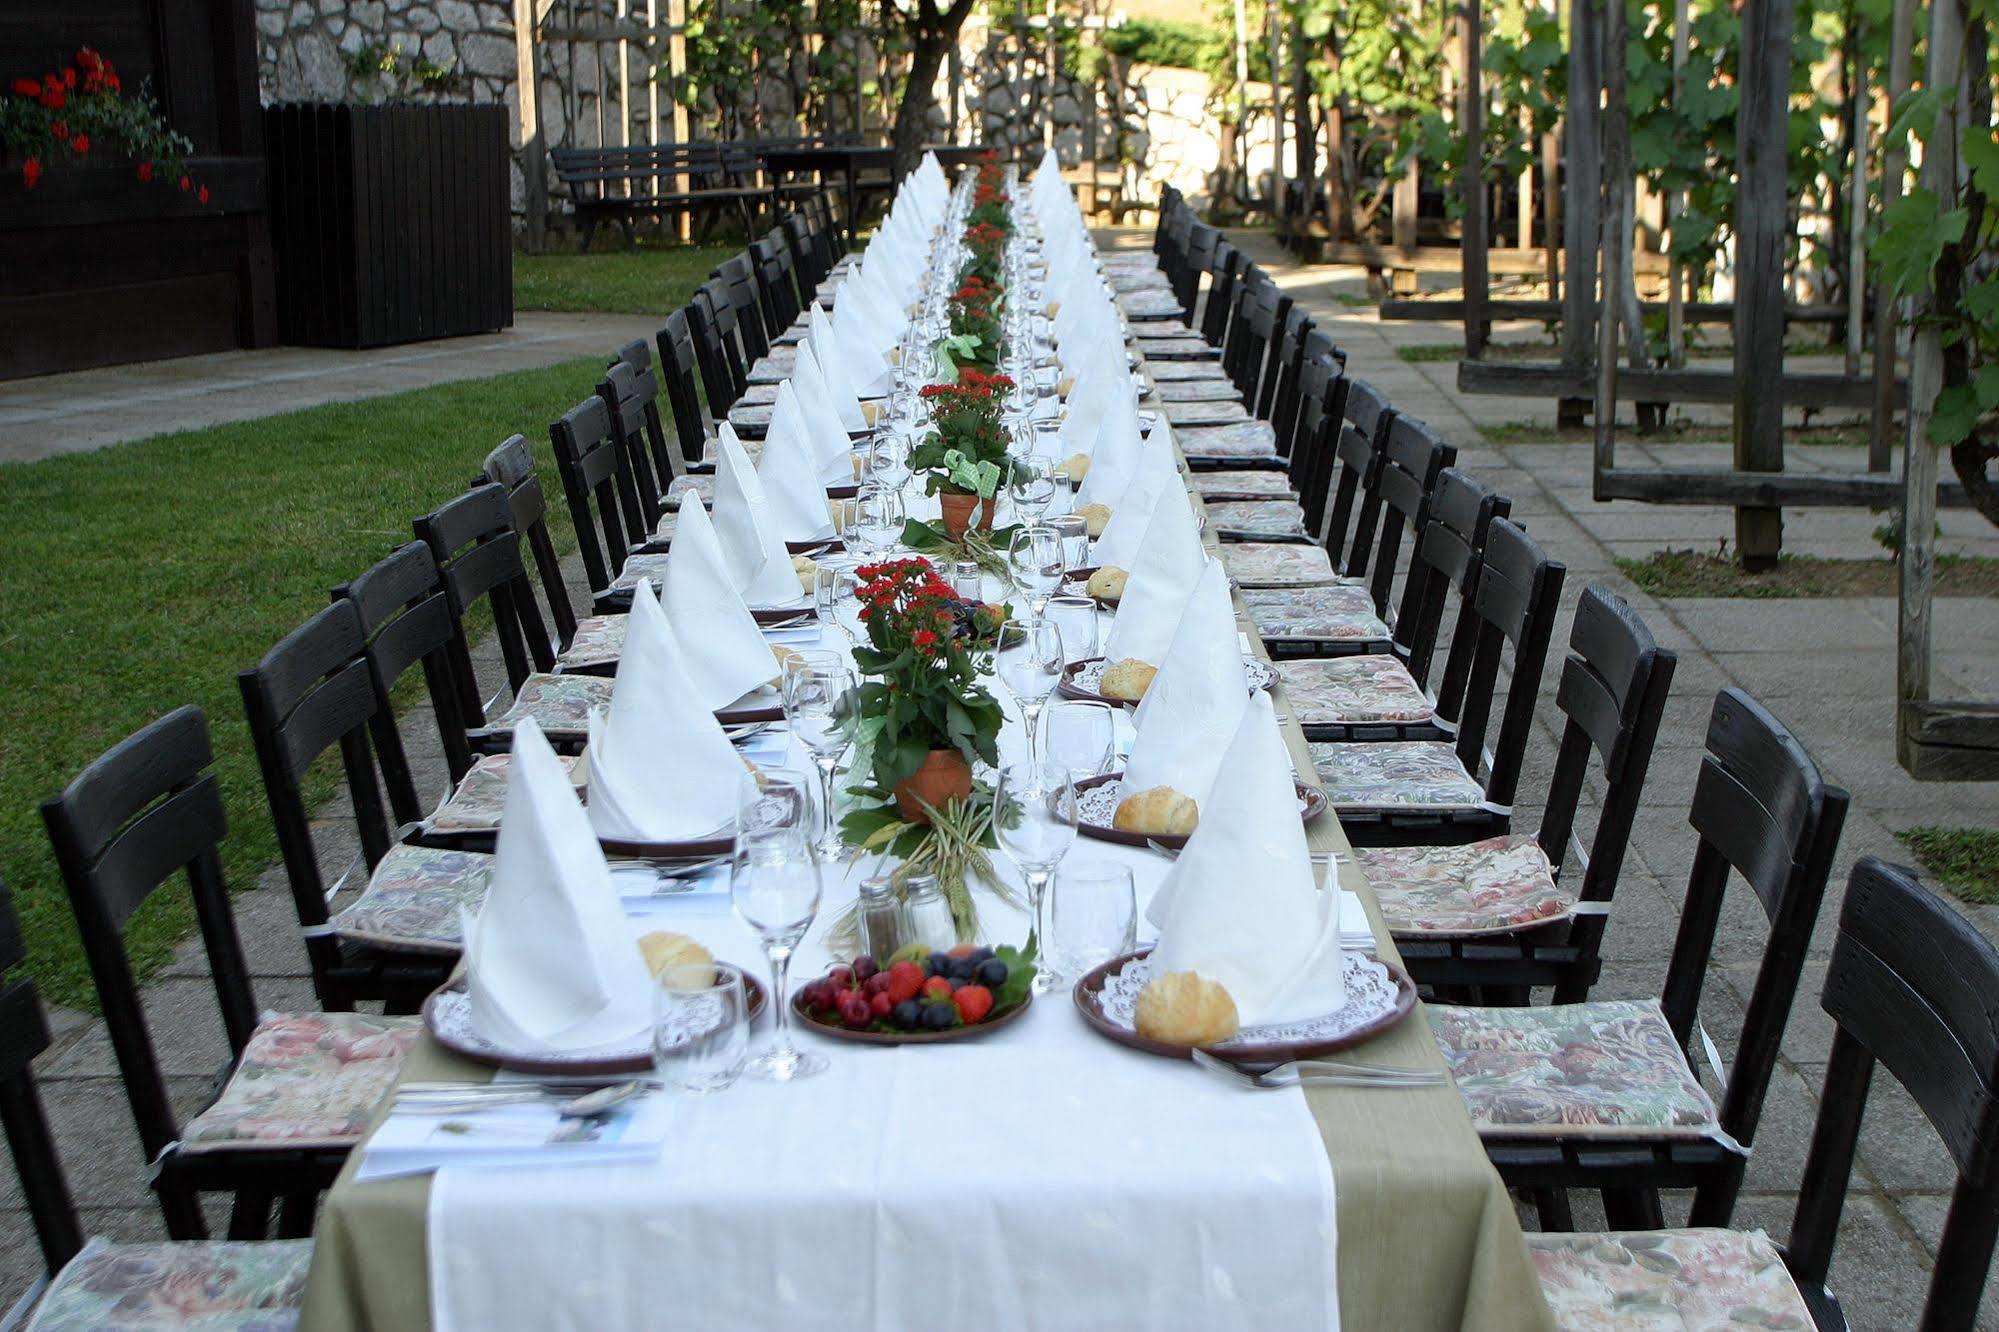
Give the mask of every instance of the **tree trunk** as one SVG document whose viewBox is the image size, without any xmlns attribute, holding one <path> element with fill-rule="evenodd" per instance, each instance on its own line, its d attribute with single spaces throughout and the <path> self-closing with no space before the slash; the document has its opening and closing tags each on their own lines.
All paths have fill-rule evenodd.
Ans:
<svg viewBox="0 0 1999 1332">
<path fill-rule="evenodd" d="M 947 30 L 921 28 L 911 24 L 909 31 L 911 43 L 910 61 L 892 132 L 894 178 L 900 180 L 916 167 L 920 159 L 925 129 L 935 98 L 934 84 L 949 50 L 955 43 L 958 29 L 955 25 Z"/>
</svg>

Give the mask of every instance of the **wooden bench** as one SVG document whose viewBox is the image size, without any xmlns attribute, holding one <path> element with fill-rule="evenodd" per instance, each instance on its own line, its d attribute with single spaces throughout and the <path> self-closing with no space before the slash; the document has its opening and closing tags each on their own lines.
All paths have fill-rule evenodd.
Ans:
<svg viewBox="0 0 1999 1332">
<path fill-rule="evenodd" d="M 775 198 L 772 188 L 759 179 L 757 159 L 720 144 L 656 144 L 625 147 L 562 148 L 552 151 L 551 160 L 559 179 L 569 188 L 580 236 L 579 248 L 587 250 L 598 225 L 608 219 L 620 225 L 628 247 L 635 247 L 634 218 L 686 214 L 712 218 L 717 211 L 735 209 L 747 233 L 754 231 L 753 214 Z"/>
</svg>

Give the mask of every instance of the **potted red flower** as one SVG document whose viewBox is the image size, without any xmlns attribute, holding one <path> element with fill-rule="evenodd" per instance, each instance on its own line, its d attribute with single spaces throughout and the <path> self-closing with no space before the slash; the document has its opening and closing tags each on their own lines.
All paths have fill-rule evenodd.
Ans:
<svg viewBox="0 0 1999 1332">
<path fill-rule="evenodd" d="M 964 366 L 953 383 L 926 385 L 919 393 L 929 402 L 933 431 L 909 453 L 909 468 L 925 475 L 926 493 L 939 496 L 945 533 L 953 542 L 961 541 L 980 507 L 979 528 L 991 530 L 996 493 L 1010 478 L 1012 469 L 1003 417 L 1003 397 L 1014 386 L 1010 377 Z"/>
</svg>

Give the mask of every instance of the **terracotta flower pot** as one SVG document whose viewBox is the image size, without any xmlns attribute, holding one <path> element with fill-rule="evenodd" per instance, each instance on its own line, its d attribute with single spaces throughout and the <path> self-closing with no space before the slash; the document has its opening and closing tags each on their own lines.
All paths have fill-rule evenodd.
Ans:
<svg viewBox="0 0 1999 1332">
<path fill-rule="evenodd" d="M 930 749 L 924 762 L 913 775 L 896 784 L 894 794 L 898 810 L 904 820 L 913 823 L 928 823 L 928 818 L 918 801 L 940 810 L 949 800 L 967 798 L 972 792 L 972 776 L 969 764 L 956 748 Z"/>
<path fill-rule="evenodd" d="M 971 526 L 973 513 L 980 503 L 980 497 L 974 494 L 963 494 L 944 492 L 939 495 L 942 517 L 942 522 L 946 535 L 953 541 L 961 541 L 966 530 Z M 991 519 L 989 513 L 985 520 L 985 527 L 990 528 Z"/>
</svg>

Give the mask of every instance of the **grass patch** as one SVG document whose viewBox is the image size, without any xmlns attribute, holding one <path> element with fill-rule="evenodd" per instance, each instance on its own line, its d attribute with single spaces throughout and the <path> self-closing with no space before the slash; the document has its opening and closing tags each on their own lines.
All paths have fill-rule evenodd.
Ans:
<svg viewBox="0 0 1999 1332">
<path fill-rule="evenodd" d="M 37 808 L 90 760 L 134 729 L 184 703 L 198 703 L 209 715 L 229 824 L 223 863 L 231 885 L 245 889 L 276 859 L 276 845 L 234 677 L 327 600 L 327 591 L 411 538 L 411 519 L 461 491 L 493 444 L 517 431 L 525 434 L 550 485 L 555 475 L 543 423 L 589 392 L 603 363 L 585 358 L 550 367 L 169 435 L 90 453 L 0 467 L 0 687 L 16 722 L 0 752 L 0 875 L 11 886 L 27 937 L 27 967 L 53 1002 L 94 1008 L 94 993 Z M 142 975 L 166 960 L 193 923 L 188 899 L 177 883 L 149 901 L 128 926 L 128 945 Z M 334 788 L 331 764 L 309 787 L 316 800 Z M 559 546 L 574 547 L 568 522 L 550 524 Z"/>
<path fill-rule="evenodd" d="M 1933 826 L 1915 827 L 1897 834 L 1935 879 L 1964 901 L 1979 904 L 1999 903 L 1999 830 Z"/>
<path fill-rule="evenodd" d="M 1486 424 L 1477 428 L 1488 443 L 1495 445 L 1530 444 L 1594 444 L 1594 434 L 1591 425 L 1559 426 L 1551 422 L 1527 420 Z M 1658 430 L 1642 433 L 1629 423 L 1619 422 L 1618 437 L 1646 443 L 1729 443 L 1731 427 L 1726 423 L 1700 423 L 1684 417 L 1674 417 Z M 1785 427 L 1786 444 L 1845 447 L 1865 447 L 1870 441 L 1870 426 L 1866 421 Z"/>
<path fill-rule="evenodd" d="M 519 310 L 655 315 L 662 318 L 684 302 L 715 266 L 742 250 L 741 245 L 667 245 L 642 241 L 639 249 L 532 255 L 516 253 L 513 260 L 514 305 Z"/>
<path fill-rule="evenodd" d="M 1683 549 L 1659 551 L 1642 559 L 1618 558 L 1616 567 L 1645 592 L 1664 598 L 1747 598 L 1892 597 L 1897 594 L 1897 568 L 1888 559 L 1835 559 L 1813 556 L 1783 555 L 1774 571 L 1755 574 L 1745 572 L 1733 559 L 1715 554 Z M 1937 559 L 1935 591 L 1940 596 L 1999 596 L 1999 558 L 1941 555 Z"/>
<path fill-rule="evenodd" d="M 1508 341 L 1488 343 L 1482 359 L 1490 361 L 1528 361 L 1545 359 L 1559 353 L 1558 345 L 1551 342 Z M 1464 346 L 1461 342 L 1405 344 L 1396 348 L 1396 355 L 1407 363 L 1456 361 L 1464 357 Z"/>
</svg>

